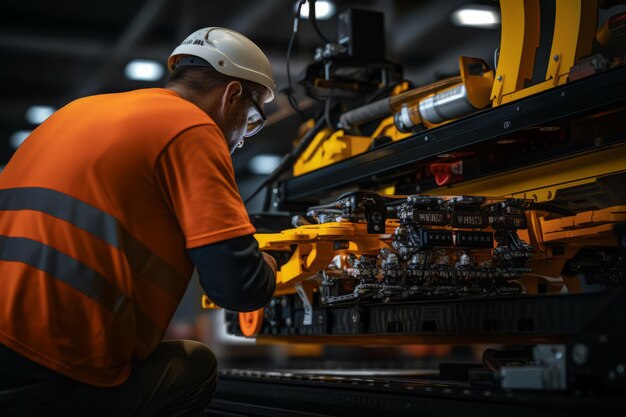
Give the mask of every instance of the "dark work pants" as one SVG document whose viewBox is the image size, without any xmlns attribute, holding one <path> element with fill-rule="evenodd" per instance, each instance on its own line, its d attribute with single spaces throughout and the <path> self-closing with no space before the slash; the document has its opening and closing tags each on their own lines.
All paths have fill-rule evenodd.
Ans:
<svg viewBox="0 0 626 417">
<path fill-rule="evenodd" d="M 198 416 L 210 402 L 216 389 L 216 358 L 207 346 L 197 341 L 163 341 L 149 357 L 142 361 L 134 363 L 130 376 L 123 384 L 112 388 L 103 388 L 87 385 L 53 373 L 53 377 L 45 376 L 41 382 L 16 379 L 17 388 L 10 387 L 5 374 L 0 389 L 0 416 L 186 416 Z M 25 359 L 3 346 L 0 357 L 5 361 L 15 354 L 17 361 Z M 38 365 L 29 361 L 27 373 L 31 375 Z M 42 372 L 51 372 L 42 367 Z"/>
</svg>

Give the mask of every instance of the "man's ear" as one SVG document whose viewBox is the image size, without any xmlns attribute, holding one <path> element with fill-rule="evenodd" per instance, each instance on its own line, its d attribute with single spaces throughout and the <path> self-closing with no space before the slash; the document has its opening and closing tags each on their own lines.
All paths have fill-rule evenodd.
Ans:
<svg viewBox="0 0 626 417">
<path fill-rule="evenodd" d="M 241 96 L 243 89 L 242 84 L 238 81 L 230 81 L 226 86 L 223 94 L 221 100 L 220 107 L 220 111 L 223 117 L 230 113 L 230 109 L 234 106 Z"/>
</svg>

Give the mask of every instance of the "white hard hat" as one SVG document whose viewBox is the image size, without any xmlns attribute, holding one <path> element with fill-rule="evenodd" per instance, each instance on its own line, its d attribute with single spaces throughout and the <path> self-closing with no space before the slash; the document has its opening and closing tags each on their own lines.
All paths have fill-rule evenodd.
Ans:
<svg viewBox="0 0 626 417">
<path fill-rule="evenodd" d="M 201 58 L 208 62 L 214 69 L 225 75 L 255 82 L 264 86 L 268 89 L 270 94 L 266 102 L 272 101 L 274 97 L 276 88 L 273 78 L 271 65 L 268 59 L 258 46 L 245 36 L 233 30 L 217 27 L 208 27 L 196 31 L 189 36 L 173 51 L 168 60 L 168 66 L 172 71 L 175 67 L 179 57 L 183 55 L 189 55 Z"/>
</svg>

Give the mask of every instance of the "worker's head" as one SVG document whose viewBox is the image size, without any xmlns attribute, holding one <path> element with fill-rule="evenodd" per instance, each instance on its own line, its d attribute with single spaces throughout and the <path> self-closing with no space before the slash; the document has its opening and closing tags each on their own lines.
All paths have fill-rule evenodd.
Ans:
<svg viewBox="0 0 626 417">
<path fill-rule="evenodd" d="M 232 153 L 237 147 L 242 147 L 244 139 L 258 132 L 265 122 L 263 105 L 274 98 L 275 86 L 269 61 L 263 52 L 248 38 L 234 31 L 228 29 L 212 27 L 199 30 L 192 34 L 176 48 L 169 58 L 168 65 L 171 71 L 168 87 L 183 93 L 183 97 L 191 100 L 209 114 L 223 131 Z"/>
</svg>

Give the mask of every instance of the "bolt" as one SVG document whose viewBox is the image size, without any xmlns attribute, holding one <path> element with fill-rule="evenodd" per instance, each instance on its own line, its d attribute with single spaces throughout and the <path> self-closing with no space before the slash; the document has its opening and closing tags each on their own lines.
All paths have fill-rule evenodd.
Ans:
<svg viewBox="0 0 626 417">
<path fill-rule="evenodd" d="M 273 205 L 273 207 L 278 207 L 278 203 L 276 202 L 274 202 Z"/>
<path fill-rule="evenodd" d="M 502 81 L 503 77 L 502 75 L 499 75 L 497 79 L 498 81 Z"/>
<path fill-rule="evenodd" d="M 374 229 L 375 231 L 379 231 L 380 230 L 380 226 L 378 225 L 374 225 Z"/>
<path fill-rule="evenodd" d="M 520 106 L 516 106 L 516 111 L 520 111 Z"/>
<path fill-rule="evenodd" d="M 625 368 L 623 364 L 618 364 L 616 367 L 616 369 L 617 373 L 621 375 L 624 374 Z"/>
<path fill-rule="evenodd" d="M 616 374 L 615 371 L 609 371 L 608 376 L 608 377 L 610 380 L 614 380 L 616 378 Z"/>
<path fill-rule="evenodd" d="M 554 61 L 558 61 L 559 60 L 559 56 L 558 55 L 554 55 L 553 58 Z"/>
<path fill-rule="evenodd" d="M 291 326 L 292 324 L 292 319 L 290 318 L 286 318 L 285 321 L 286 326 Z"/>
<path fill-rule="evenodd" d="M 577 344 L 573 347 L 572 352 L 572 359 L 576 364 L 581 365 L 585 364 L 587 362 L 589 354 L 588 348 L 583 344 Z"/>
<path fill-rule="evenodd" d="M 426 135 L 424 138 L 424 141 L 428 141 L 429 139 L 428 135 L 427 137 Z"/>
<path fill-rule="evenodd" d="M 594 140 L 594 144 L 595 146 L 599 146 L 602 145 L 603 141 L 603 138 L 601 137 L 596 137 Z"/>
<path fill-rule="evenodd" d="M 277 188 L 273 188 L 272 193 L 274 194 L 278 194 L 278 189 Z"/>
<path fill-rule="evenodd" d="M 281 306 L 283 307 L 287 307 L 288 303 L 288 300 L 285 298 L 284 297 L 281 301 Z"/>
<path fill-rule="evenodd" d="M 564 91 L 562 92 L 561 93 L 561 97 L 565 97 L 565 95 L 566 95 Z"/>
<path fill-rule="evenodd" d="M 503 125 L 504 129 L 509 129 L 511 126 L 511 122 L 509 121 L 505 121 Z"/>
</svg>

